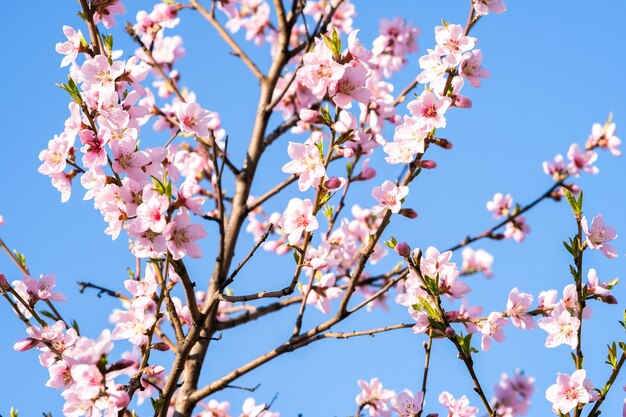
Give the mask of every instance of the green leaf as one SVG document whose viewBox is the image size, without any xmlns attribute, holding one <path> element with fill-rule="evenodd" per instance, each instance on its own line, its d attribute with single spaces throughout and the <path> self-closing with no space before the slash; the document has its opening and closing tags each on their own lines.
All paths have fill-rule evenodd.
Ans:
<svg viewBox="0 0 626 417">
<path fill-rule="evenodd" d="M 20 265 L 25 269 L 27 269 L 26 260 L 25 255 L 24 254 L 17 251 L 18 250 L 13 250 L 13 253 Z"/>
<path fill-rule="evenodd" d="M 346 165 L 346 170 L 348 179 L 349 177 L 350 179 L 353 173 L 354 167 L 352 161 L 348 161 Z"/>
<path fill-rule="evenodd" d="M 72 325 L 72 329 L 73 327 L 77 333 L 78 334 L 80 334 L 80 331 L 79 326 L 76 320 L 72 320 L 71 327 Z"/>
<path fill-rule="evenodd" d="M 154 410 L 154 414 L 157 415 L 159 414 L 161 409 L 162 409 L 164 402 L 164 398 L 160 397 L 155 398 L 157 399 L 149 398 L 151 399 L 151 403 Z"/>
<path fill-rule="evenodd" d="M 104 44 L 109 53 L 112 52 L 113 48 L 113 37 L 111 33 L 110 35 L 106 36 L 104 36 Z"/>
<path fill-rule="evenodd" d="M 55 315 L 50 312 L 46 310 L 41 310 L 39 313 L 45 317 L 46 317 L 54 321 L 58 320 L 57 319 Z"/>
<path fill-rule="evenodd" d="M 329 221 L 331 220 L 334 213 L 334 207 L 331 205 L 325 205 L 323 209 L 323 214 Z"/>
<path fill-rule="evenodd" d="M 18 417 L 18 410 L 16 410 L 16 409 L 12 407 L 10 411 L 9 417 L 10 416 L 11 417 Z"/>
<path fill-rule="evenodd" d="M 571 246 L 569 245 L 564 241 L 562 242 L 567 251 L 573 256 L 574 256 L 574 254 Z"/>
<path fill-rule="evenodd" d="M 335 57 L 339 57 L 341 54 L 341 41 L 338 34 L 336 30 L 333 30 L 331 37 L 329 37 L 323 34 L 321 35 L 323 40 L 328 47 L 333 53 Z"/>
<path fill-rule="evenodd" d="M 83 104 L 83 100 L 79 90 L 76 84 L 70 76 L 68 76 L 68 84 L 54 84 L 58 87 L 61 88 L 67 92 L 71 96 L 72 100 L 81 105 Z"/>
<path fill-rule="evenodd" d="M 578 202 L 572 193 L 571 191 L 564 187 L 562 187 L 562 191 L 566 198 L 572 210 L 576 216 L 580 216 L 581 215 L 582 207 L 582 190 Z M 579 204 L 580 201 L 580 206 Z"/>
<path fill-rule="evenodd" d="M 392 238 L 388 241 L 385 241 L 384 244 L 388 247 L 393 250 L 395 250 L 397 243 L 397 239 L 396 241 L 395 237 L 390 237 Z"/>
<path fill-rule="evenodd" d="M 613 341 L 612 345 L 607 345 L 608 350 L 607 359 L 606 363 L 612 367 L 614 370 L 616 366 L 616 343 L 614 342 Z"/>
</svg>

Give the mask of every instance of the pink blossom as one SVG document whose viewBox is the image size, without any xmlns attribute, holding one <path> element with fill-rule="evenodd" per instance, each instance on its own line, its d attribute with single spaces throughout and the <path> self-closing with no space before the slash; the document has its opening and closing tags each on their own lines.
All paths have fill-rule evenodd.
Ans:
<svg viewBox="0 0 626 417">
<path fill-rule="evenodd" d="M 569 175 L 568 169 L 561 154 L 557 154 L 555 157 L 553 162 L 547 161 L 543 162 L 542 166 L 545 174 L 550 176 L 556 181 L 557 181 Z"/>
<path fill-rule="evenodd" d="M 207 404 L 200 402 L 199 401 L 198 405 L 204 408 L 196 417 L 231 417 L 228 413 L 230 406 L 230 402 L 226 401 L 221 402 L 212 398 Z"/>
<path fill-rule="evenodd" d="M 111 316 L 111 321 L 115 322 L 116 326 L 110 335 L 114 339 L 128 339 L 129 342 L 137 346 L 144 346 L 148 341 L 147 332 L 156 321 L 156 317 L 152 314 L 146 311 L 146 305 L 150 305 L 153 301 L 146 297 L 143 303 L 139 303 L 125 311 L 115 311 Z"/>
<path fill-rule="evenodd" d="M 305 54 L 303 58 L 303 66 L 297 71 L 297 80 L 310 90 L 316 98 L 321 99 L 326 95 L 329 85 L 333 82 L 337 82 L 342 79 L 345 70 L 343 66 L 338 63 L 334 60 L 333 54 L 324 41 L 320 39 L 316 39 L 316 44 L 313 50 Z"/>
<path fill-rule="evenodd" d="M 305 191 L 312 186 L 317 187 L 321 178 L 324 178 L 326 172 L 323 161 L 318 148 L 315 143 L 308 142 L 303 144 L 289 141 L 288 150 L 289 157 L 293 160 L 284 165 L 281 170 L 286 173 L 299 174 L 298 181 L 298 187 L 300 191 Z"/>
<path fill-rule="evenodd" d="M 400 210 L 403 198 L 408 194 L 409 190 L 408 186 L 398 186 L 387 180 L 381 185 L 383 186 L 375 187 L 372 191 L 372 196 L 380 203 L 382 207 L 388 209 L 393 213 L 398 213 Z"/>
<path fill-rule="evenodd" d="M 265 408 L 265 404 L 256 404 L 254 398 L 247 398 L 244 402 L 242 406 L 242 415 L 239 417 L 260 417 Z"/>
<path fill-rule="evenodd" d="M 84 154 L 82 160 L 85 167 L 90 168 L 96 165 L 103 166 L 107 164 L 107 154 L 105 146 L 108 141 L 108 139 L 102 135 L 102 131 L 97 134 L 99 135 L 94 135 L 94 131 L 85 129 L 79 132 L 79 137 L 82 144 L 81 151 Z"/>
<path fill-rule="evenodd" d="M 534 387 L 535 378 L 531 377 L 527 377 L 517 369 L 512 378 L 505 373 L 501 374 L 500 380 L 494 388 L 494 397 L 492 403 L 496 411 L 496 416 L 507 417 L 513 417 L 527 414 L 530 403 L 530 400 L 535 388 Z"/>
<path fill-rule="evenodd" d="M 482 58 L 482 53 L 479 49 L 464 53 L 460 68 L 460 74 L 463 78 L 467 79 L 472 86 L 476 88 L 480 87 L 481 83 L 481 78 L 488 78 L 490 75 L 489 71 L 481 66 Z"/>
<path fill-rule="evenodd" d="M 151 162 L 149 156 L 149 154 L 144 151 L 137 150 L 135 141 L 125 140 L 118 140 L 110 143 L 110 145 L 113 155 L 113 161 L 112 168 L 119 174 L 126 173 L 129 178 L 138 181 L 143 181 L 147 174 L 141 169 Z"/>
<path fill-rule="evenodd" d="M 282 218 L 283 230 L 288 236 L 288 241 L 290 245 L 296 245 L 300 238 L 304 232 L 311 232 L 318 229 L 319 225 L 317 220 L 313 214 L 313 209 L 311 200 L 308 199 L 302 200 L 298 198 L 292 198 L 289 202 Z"/>
<path fill-rule="evenodd" d="M 344 66 L 344 72 L 342 78 L 329 84 L 329 94 L 332 98 L 333 102 L 339 107 L 343 109 L 351 108 L 353 100 L 366 104 L 371 97 L 371 93 L 365 86 L 367 74 L 367 69 L 357 61 L 352 61 L 352 63 Z"/>
<path fill-rule="evenodd" d="M 51 181 L 52 186 L 56 189 L 61 193 L 61 202 L 65 203 L 68 201 L 71 195 L 71 178 L 68 174 L 62 173 L 55 173 L 50 175 Z"/>
<path fill-rule="evenodd" d="M 615 135 L 616 127 L 615 123 L 611 123 L 611 114 L 604 125 L 597 123 L 593 124 L 591 133 L 586 144 L 586 148 L 589 149 L 595 146 L 603 149 L 607 149 L 615 156 L 621 156 L 621 151 L 619 147 L 621 144 L 621 140 Z"/>
<path fill-rule="evenodd" d="M 196 135 L 201 138 L 206 138 L 209 134 L 209 125 L 213 119 L 212 114 L 208 111 L 201 108 L 199 104 L 194 102 L 188 103 L 178 102 L 176 105 L 176 115 L 180 123 L 179 127 L 182 132 L 187 134 Z"/>
<path fill-rule="evenodd" d="M 370 417 L 387 417 L 391 416 L 391 410 L 388 403 L 395 397 L 395 391 L 384 389 L 382 384 L 377 378 L 373 378 L 368 382 L 364 380 L 359 380 L 357 384 L 361 387 L 362 391 L 356 398 L 356 402 L 359 406 L 364 405 L 366 409 L 368 409 Z"/>
<path fill-rule="evenodd" d="M 518 242 L 522 242 L 527 234 L 531 231 L 530 227 L 525 223 L 525 218 L 521 216 L 517 216 L 515 219 L 510 221 L 506 223 L 506 227 L 504 233 L 504 238 L 512 238 Z"/>
<path fill-rule="evenodd" d="M 549 348 L 558 346 L 562 344 L 568 344 L 573 350 L 578 345 L 577 332 L 580 326 L 580 322 L 578 318 L 571 315 L 563 302 L 559 302 L 549 316 L 539 319 L 537 323 L 539 327 L 548 333 L 545 343 L 545 346 Z"/>
<path fill-rule="evenodd" d="M 121 61 L 115 61 L 111 63 L 105 55 L 98 55 L 93 58 L 87 59 L 80 69 L 84 78 L 84 89 L 90 89 L 94 87 L 106 88 L 112 90 L 115 88 L 115 82 L 117 78 L 124 74 L 124 63 Z"/>
<path fill-rule="evenodd" d="M 181 209 L 173 218 L 163 231 L 163 235 L 167 237 L 167 247 L 174 260 L 178 260 L 187 255 L 193 258 L 199 258 L 202 254 L 201 250 L 196 241 L 207 236 L 203 226 L 196 224 L 191 224 L 189 212 L 185 209 Z"/>
<path fill-rule="evenodd" d="M 449 392 L 445 391 L 439 395 L 439 401 L 442 405 L 448 409 L 449 413 L 448 417 L 475 417 L 478 412 L 478 408 L 470 406 L 468 398 L 464 395 L 457 400 Z"/>
<path fill-rule="evenodd" d="M 595 268 L 590 268 L 588 272 L 587 292 L 598 297 L 602 300 L 609 303 L 613 304 L 617 302 L 613 296 L 611 292 L 611 287 L 616 284 L 619 278 L 615 278 L 611 283 L 600 282 Z M 610 302 L 614 300 L 614 302 Z"/>
<path fill-rule="evenodd" d="M 582 228 L 587 238 L 585 242 L 590 249 L 596 249 L 601 251 L 607 258 L 615 258 L 619 255 L 616 250 L 611 246 L 606 243 L 618 238 L 614 228 L 609 226 L 605 226 L 603 217 L 601 214 L 597 214 L 592 220 L 590 228 L 588 225 L 588 221 L 584 215 L 581 221 Z"/>
<path fill-rule="evenodd" d="M 366 65 L 368 65 L 373 55 L 373 53 L 366 48 L 358 39 L 358 34 L 359 30 L 353 30 L 348 37 L 348 52 L 352 57 Z"/>
<path fill-rule="evenodd" d="M 73 391 L 81 400 L 89 400 L 96 397 L 104 387 L 104 378 L 98 369 L 95 365 L 80 364 L 72 367 L 70 371 L 72 378 L 76 385 Z"/>
<path fill-rule="evenodd" d="M 546 390 L 546 399 L 552 403 L 552 408 L 555 412 L 559 412 L 565 414 L 569 414 L 569 412 L 580 404 L 585 404 L 590 402 L 591 398 L 585 385 L 586 379 L 586 372 L 583 368 L 573 372 L 571 376 L 566 374 L 558 373 L 556 383 Z"/>
<path fill-rule="evenodd" d="M 524 293 L 520 293 L 517 286 L 510 291 L 507 303 L 507 306 L 506 310 L 514 326 L 521 329 L 530 329 L 534 328 L 534 320 L 527 312 L 533 300 L 532 294 Z"/>
<path fill-rule="evenodd" d="M 144 232 L 149 229 L 156 233 L 161 233 L 165 228 L 167 223 L 166 212 L 169 206 L 169 201 L 168 197 L 155 191 L 152 184 L 147 184 L 143 190 L 143 201 L 137 208 L 137 217 L 136 221 L 138 227 L 137 231 Z"/>
<path fill-rule="evenodd" d="M 66 160 L 71 149 L 72 149 L 74 141 L 74 137 L 63 134 L 59 136 L 55 135 L 53 139 L 48 142 L 48 148 L 39 152 L 39 160 L 43 162 L 42 165 L 37 169 L 41 174 L 48 175 L 57 174 L 63 172 L 67 164 Z"/>
<path fill-rule="evenodd" d="M 56 280 L 55 276 L 50 274 L 51 275 L 41 275 L 39 280 L 29 276 L 25 276 L 23 279 L 26 285 L 28 291 L 35 299 L 57 301 L 66 301 L 66 297 L 61 293 L 51 291 L 56 285 Z"/>
<path fill-rule="evenodd" d="M 389 78 L 393 73 L 399 71 L 406 64 L 407 60 L 406 55 L 410 53 L 415 53 L 418 51 L 417 42 L 417 38 L 419 34 L 419 29 L 414 27 L 399 16 L 391 20 L 383 18 L 380 22 L 379 35 L 373 42 L 372 52 L 374 56 L 372 62 L 380 67 L 385 77 Z"/>
<path fill-rule="evenodd" d="M 306 303 L 315 305 L 322 313 L 326 314 L 330 312 L 330 301 L 334 299 L 340 298 L 341 294 L 343 294 L 343 290 L 335 286 L 335 274 L 329 273 L 321 276 L 311 289 L 306 300 Z"/>
<path fill-rule="evenodd" d="M 486 320 L 479 324 L 479 328 L 482 335 L 481 347 L 486 353 L 490 348 L 491 342 L 490 337 L 500 343 L 504 341 L 505 337 L 504 331 L 502 330 L 502 326 L 507 325 L 509 321 L 498 312 L 491 312 Z"/>
<path fill-rule="evenodd" d="M 490 12 L 498 14 L 502 13 L 506 11 L 506 7 L 503 0 L 473 0 L 473 5 L 475 12 L 479 15 L 486 15 Z"/>
<path fill-rule="evenodd" d="M 423 397 L 423 392 L 421 391 L 417 392 L 414 397 L 410 391 L 403 391 L 396 396 L 393 401 L 394 406 L 392 408 L 395 412 L 399 414 L 399 417 L 414 417 L 420 410 L 421 412 Z"/>
<path fill-rule="evenodd" d="M 487 202 L 486 206 L 489 211 L 492 212 L 494 218 L 498 219 L 502 217 L 510 215 L 513 200 L 510 194 L 508 194 L 505 196 L 501 193 L 496 193 L 491 201 Z"/>
<path fill-rule="evenodd" d="M 592 164 L 597 160 L 597 153 L 592 151 L 582 150 L 578 144 L 574 143 L 570 147 L 568 151 L 567 156 L 570 161 L 568 165 L 568 170 L 571 175 L 579 176 L 581 170 L 593 174 L 597 174 L 600 170 Z"/>
<path fill-rule="evenodd" d="M 410 102 L 407 106 L 412 115 L 416 117 L 418 126 L 422 128 L 426 131 L 430 131 L 437 128 L 445 128 L 446 122 L 444 115 L 451 103 L 451 99 L 448 97 L 437 98 L 431 91 L 425 91 L 418 99 Z"/>
<path fill-rule="evenodd" d="M 423 70 L 417 77 L 417 81 L 424 84 L 431 82 L 436 79 L 441 79 L 448 69 L 448 65 L 442 61 L 440 54 L 432 49 L 427 49 L 428 54 L 419 58 L 419 65 Z"/>
<path fill-rule="evenodd" d="M 463 260 L 462 269 L 462 274 L 470 274 L 476 272 L 481 272 L 488 278 L 492 278 L 493 274 L 491 269 L 494 260 L 493 256 L 483 249 L 475 250 L 468 247 L 462 250 L 462 256 Z"/>
<path fill-rule="evenodd" d="M 475 45 L 476 39 L 472 37 L 464 35 L 462 26 L 455 24 L 448 24 L 444 26 L 437 26 L 435 29 L 435 38 L 442 55 L 446 55 L 446 61 L 451 67 L 459 64 L 463 57 L 463 53 L 472 49 Z"/>
<path fill-rule="evenodd" d="M 101 0 L 97 1 L 94 1 L 92 5 L 94 12 L 94 23 L 99 24 L 101 21 L 108 30 L 117 23 L 116 22 L 113 16 L 119 14 L 125 14 L 126 12 L 124 5 L 118 0 Z"/>
<path fill-rule="evenodd" d="M 57 53 L 65 55 L 62 60 L 60 66 L 64 67 L 72 63 L 76 60 L 78 53 L 80 52 L 82 35 L 80 31 L 76 32 L 72 27 L 64 25 L 63 28 L 63 33 L 67 38 L 67 42 L 60 42 L 56 44 L 55 49 Z"/>
</svg>

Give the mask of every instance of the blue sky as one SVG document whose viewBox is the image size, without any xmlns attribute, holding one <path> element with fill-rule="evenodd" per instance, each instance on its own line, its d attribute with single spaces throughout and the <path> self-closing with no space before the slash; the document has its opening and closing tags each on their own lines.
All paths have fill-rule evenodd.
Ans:
<svg viewBox="0 0 626 417">
<path fill-rule="evenodd" d="M 466 236 L 489 228 L 494 222 L 484 206 L 495 192 L 511 193 L 518 203 L 529 202 L 552 185 L 541 169 L 541 163 L 559 153 L 565 154 L 571 142 L 584 143 L 594 122 L 603 122 L 610 111 L 619 129 L 626 123 L 623 82 L 626 54 L 624 47 L 626 4 L 620 0 L 551 2 L 527 0 L 507 2 L 508 10 L 504 15 L 491 15 L 479 22 L 471 34 L 478 38 L 490 76 L 479 90 L 466 85 L 464 93 L 474 101 L 473 109 L 450 111 L 445 136 L 456 145 L 452 151 L 435 150 L 429 157 L 436 160 L 440 168 L 420 175 L 405 203 L 421 214 L 416 221 L 401 220 L 385 234 L 421 247 L 450 247 Z M 106 317 L 119 304 L 91 293 L 79 294 L 75 281 L 88 280 L 120 290 L 128 267 L 133 265 L 123 237 L 113 242 L 103 232 L 105 225 L 91 203 L 81 201 L 82 191 L 76 186 L 71 201 L 63 205 L 47 178 L 37 173 L 39 152 L 53 135 L 62 131 L 67 112 L 67 95 L 53 85 L 68 77 L 53 46 L 62 39 L 62 24 L 80 27 L 76 1 L 36 3 L 9 2 L 4 6 L 6 21 L 0 28 L 5 64 L 0 67 L 4 98 L 0 103 L 0 118 L 3 122 L 3 146 L 0 152 L 0 211 L 7 223 L 0 231 L 0 237 L 25 254 L 33 274 L 54 273 L 69 301 L 60 307 L 63 313 L 78 320 L 84 333 L 94 338 L 103 327 L 112 327 Z M 274 408 L 284 416 L 345 416 L 355 412 L 356 380 L 378 376 L 387 388 L 417 390 L 420 385 L 424 338 L 405 331 L 368 338 L 321 342 L 283 357 L 237 381 L 241 385 L 261 385 L 254 397 L 265 403 L 278 393 Z M 569 282 L 568 257 L 560 242 L 576 232 L 568 206 L 547 201 L 525 216 L 533 231 L 521 245 L 510 241 L 481 242 L 473 247 L 486 249 L 495 256 L 493 281 L 476 276 L 468 279 L 473 289 L 470 301 L 490 309 L 504 309 L 508 292 L 515 286 L 536 296 L 542 289 L 561 289 Z M 257 98 L 256 82 L 238 60 L 230 55 L 212 29 L 191 12 L 183 14 L 180 28 L 187 54 L 178 64 L 185 85 L 195 91 L 202 106 L 220 113 L 234 156 L 245 147 Z M 544 331 L 522 332 L 509 325 L 506 342 L 476 356 L 476 369 L 490 396 L 500 374 L 519 368 L 538 379 L 529 417 L 550 414 L 544 392 L 555 380 L 557 372 L 572 373 L 568 347 L 544 350 Z M 14 405 L 26 417 L 46 411 L 61 415 L 62 400 L 56 391 L 44 387 L 48 372 L 39 366 L 35 353 L 16 353 L 10 346 L 25 334 L 21 322 L 15 319 L 6 304 L 1 304 L 0 364 L 5 376 L 0 379 L 0 415 Z M 625 162 L 604 151 L 599 157 L 599 175 L 581 177 L 577 182 L 585 191 L 585 211 L 589 217 L 599 212 L 621 235 L 614 244 L 621 255 L 612 261 L 595 252 L 585 256 L 585 267 L 595 267 L 602 281 L 624 275 L 626 216 Z M 375 39 L 379 18 L 401 15 L 421 29 L 420 52 L 434 45 L 433 28 L 442 21 L 465 24 L 468 1 L 355 1 L 358 14 L 355 24 L 365 45 Z M 202 381 L 215 377 L 281 343 L 291 332 L 293 309 L 225 334 L 211 355 Z M 588 374 L 598 387 L 610 372 L 604 361 L 607 343 L 623 336 L 617 321 L 622 315 L 626 292 L 621 285 L 615 291 L 621 306 L 593 305 L 594 317 L 585 323 L 584 344 Z M 467 393 L 473 405 L 480 405 L 464 369 L 446 342 L 438 340 L 434 347 L 427 410 L 442 413 L 435 396 L 445 389 L 457 396 Z M 241 276 L 240 291 L 274 288 L 286 279 L 293 265 L 291 257 L 258 256 Z M 279 168 L 287 161 L 287 140 L 303 140 L 287 136 L 273 146 L 263 160 L 252 191 L 259 194 L 284 177 Z M 393 305 L 390 314 L 378 312 L 348 319 L 340 329 L 352 331 L 410 321 L 403 308 Z M 626 377 L 621 376 L 603 408 L 606 415 L 617 415 L 623 400 Z M 199 282 L 208 275 L 214 245 L 210 238 L 202 243 L 208 259 L 189 263 Z M 395 81 L 399 92 L 418 71 L 416 54 Z M 214 398 L 232 401 L 235 415 L 247 393 L 228 389 Z M 350 203 L 373 204 L 366 186 L 361 187 Z M 120 26 L 114 32 L 117 47 L 132 51 Z M 18 274 L 5 258 L 0 258 L 0 271 L 15 280 Z M 267 50 L 245 45 L 265 69 Z M 397 167 L 379 170 L 377 182 L 396 177 Z M 311 309 L 305 328 L 324 318 Z M 245 253 L 252 240 L 244 235 L 239 253 Z M 131 20 L 138 8 L 135 2 L 126 2 Z M 281 210 L 286 200 L 276 200 L 268 209 Z M 390 255 L 387 266 L 396 261 Z"/>
</svg>

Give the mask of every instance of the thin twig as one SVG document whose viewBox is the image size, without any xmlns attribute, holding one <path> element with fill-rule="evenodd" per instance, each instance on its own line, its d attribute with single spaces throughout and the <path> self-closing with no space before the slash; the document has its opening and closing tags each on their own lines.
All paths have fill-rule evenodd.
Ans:
<svg viewBox="0 0 626 417">
<path fill-rule="evenodd" d="M 215 16 L 214 9 L 212 6 L 211 12 L 205 8 L 196 0 L 191 0 L 191 4 L 218 32 L 220 36 L 231 48 L 234 51 L 233 54 L 241 59 L 258 80 L 263 80 L 266 78 L 257 66 L 243 50 L 239 45 L 217 20 Z"/>
</svg>

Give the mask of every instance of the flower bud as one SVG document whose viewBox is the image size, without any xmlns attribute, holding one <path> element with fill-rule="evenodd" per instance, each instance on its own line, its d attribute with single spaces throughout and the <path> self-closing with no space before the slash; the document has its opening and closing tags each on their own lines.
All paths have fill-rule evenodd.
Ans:
<svg viewBox="0 0 626 417">
<path fill-rule="evenodd" d="M 157 375 L 163 373 L 165 370 L 163 366 L 159 365 L 153 365 L 146 367 L 144 370 L 144 374 L 149 375 Z"/>
<path fill-rule="evenodd" d="M 160 351 L 166 351 L 170 350 L 170 347 L 164 342 L 158 342 L 151 345 L 152 349 Z"/>
<path fill-rule="evenodd" d="M 343 184 L 341 180 L 339 178 L 335 177 L 331 177 L 324 183 L 324 187 L 328 190 L 330 191 L 334 191 L 340 188 Z"/>
<path fill-rule="evenodd" d="M 444 138 L 433 138 L 429 140 L 431 141 L 430 142 L 444 149 L 449 150 L 453 148 L 453 147 L 452 143 L 448 140 Z"/>
<path fill-rule="evenodd" d="M 435 161 L 429 160 L 422 160 L 424 161 L 420 161 L 419 165 L 421 168 L 428 169 L 434 169 L 437 167 L 437 163 Z"/>
<path fill-rule="evenodd" d="M 452 338 L 456 336 L 456 334 L 453 328 L 451 327 L 447 327 L 445 331 L 445 335 L 449 338 Z"/>
<path fill-rule="evenodd" d="M 41 342 L 41 341 L 30 338 L 24 338 L 15 343 L 13 347 L 15 351 L 23 352 L 31 349 Z"/>
<path fill-rule="evenodd" d="M 4 289 L 8 289 L 9 287 L 8 281 L 7 280 L 4 274 L 0 273 L 0 288 Z"/>
<path fill-rule="evenodd" d="M 399 211 L 399 214 L 410 219 L 414 219 L 418 217 L 418 213 L 414 210 L 409 208 L 404 208 Z"/>
<path fill-rule="evenodd" d="M 0 226 L 3 226 L 4 224 L 4 219 L 2 215 L 0 215 Z"/>
<path fill-rule="evenodd" d="M 409 245 L 405 242 L 400 242 L 396 244 L 395 250 L 397 254 L 403 257 L 408 257 L 410 254 L 410 249 Z"/>
<path fill-rule="evenodd" d="M 471 108 L 472 106 L 472 100 L 467 97 L 461 95 L 457 95 L 454 100 L 454 106 L 460 108 Z"/>
</svg>

